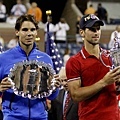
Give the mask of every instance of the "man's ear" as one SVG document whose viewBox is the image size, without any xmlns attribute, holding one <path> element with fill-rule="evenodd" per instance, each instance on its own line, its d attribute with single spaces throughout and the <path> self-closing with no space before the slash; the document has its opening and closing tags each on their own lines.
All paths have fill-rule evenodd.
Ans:
<svg viewBox="0 0 120 120">
<path fill-rule="evenodd" d="M 80 29 L 79 32 L 79 33 L 83 38 L 84 36 L 84 30 Z"/>
<path fill-rule="evenodd" d="M 19 36 L 19 31 L 17 29 L 15 32 L 16 36 Z"/>
</svg>

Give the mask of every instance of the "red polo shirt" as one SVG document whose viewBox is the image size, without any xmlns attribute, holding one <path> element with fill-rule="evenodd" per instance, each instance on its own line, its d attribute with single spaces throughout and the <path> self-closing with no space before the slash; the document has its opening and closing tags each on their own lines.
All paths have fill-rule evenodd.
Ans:
<svg viewBox="0 0 120 120">
<path fill-rule="evenodd" d="M 77 80 L 75 79 L 79 77 L 81 78 L 81 83 L 82 83 L 81 87 L 88 86 L 89 86 L 97 82 L 103 78 L 109 70 L 109 67 L 105 67 L 107 66 L 111 66 L 111 64 L 109 56 L 106 54 L 102 54 L 101 57 L 103 59 L 99 59 L 94 56 L 89 54 L 85 49 L 84 46 L 81 51 L 77 54 L 71 57 L 68 61 L 66 67 L 66 74 L 69 82 L 73 80 Z M 80 120 L 118 120 L 118 108 L 116 96 L 115 84 L 111 84 L 102 89 L 102 90 L 92 97 L 86 100 L 79 103 L 79 109 L 78 113 L 80 117 Z"/>
</svg>

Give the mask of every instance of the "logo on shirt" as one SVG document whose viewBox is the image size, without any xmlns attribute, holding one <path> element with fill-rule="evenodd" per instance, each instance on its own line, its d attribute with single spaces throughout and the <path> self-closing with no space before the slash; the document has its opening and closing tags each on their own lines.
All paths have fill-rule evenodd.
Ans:
<svg viewBox="0 0 120 120">
<path fill-rule="evenodd" d="M 37 54 L 37 58 L 40 58 L 44 56 L 38 56 Z"/>
</svg>

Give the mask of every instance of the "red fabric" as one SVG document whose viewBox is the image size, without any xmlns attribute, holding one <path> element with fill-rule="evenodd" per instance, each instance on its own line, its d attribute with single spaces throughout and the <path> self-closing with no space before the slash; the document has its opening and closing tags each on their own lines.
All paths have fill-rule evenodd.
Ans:
<svg viewBox="0 0 120 120">
<path fill-rule="evenodd" d="M 107 86 L 95 95 L 87 100 L 84 101 L 79 103 L 79 109 L 78 113 L 80 117 L 80 120 L 118 120 L 118 106 L 116 96 L 115 84 L 110 84 L 112 85 Z M 74 79 L 80 77 L 81 79 L 82 86 L 89 86 L 97 82 L 102 79 L 109 70 L 109 68 L 104 65 L 103 64 L 101 60 L 92 55 L 88 55 L 90 54 L 85 50 L 84 46 L 81 51 L 77 54 L 69 59 L 66 65 L 66 74 L 69 81 L 76 80 Z M 110 66 L 111 64 L 110 58 L 108 56 L 104 55 L 101 56 L 105 64 Z"/>
<path fill-rule="evenodd" d="M 119 120 L 120 120 L 120 105 L 119 107 L 120 103 L 120 95 L 117 96 L 118 104 L 118 108 Z"/>
<path fill-rule="evenodd" d="M 63 120 L 66 120 L 66 116 L 68 105 L 70 101 L 70 94 L 68 93 L 66 98 L 65 103 L 63 115 Z"/>
<path fill-rule="evenodd" d="M 120 100 L 120 95 L 118 95 L 118 100 Z"/>
</svg>

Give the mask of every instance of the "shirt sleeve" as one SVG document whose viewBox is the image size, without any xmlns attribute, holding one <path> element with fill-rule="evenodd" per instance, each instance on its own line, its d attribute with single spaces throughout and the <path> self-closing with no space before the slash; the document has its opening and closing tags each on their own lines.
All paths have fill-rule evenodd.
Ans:
<svg viewBox="0 0 120 120">
<path fill-rule="evenodd" d="M 66 68 L 66 74 L 68 81 L 70 79 L 74 79 L 80 77 L 81 73 L 81 69 L 80 62 L 76 59 L 73 57 L 72 57 L 67 61 Z"/>
</svg>

